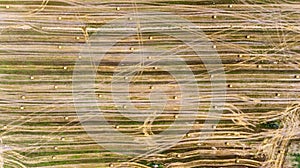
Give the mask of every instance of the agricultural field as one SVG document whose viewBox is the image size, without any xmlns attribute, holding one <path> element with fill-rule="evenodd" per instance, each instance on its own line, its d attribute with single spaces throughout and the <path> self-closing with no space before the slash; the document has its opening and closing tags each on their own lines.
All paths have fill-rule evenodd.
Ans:
<svg viewBox="0 0 300 168">
<path fill-rule="evenodd" d="M 31 0 L 0 0 L 0 168 L 28 168 L 32 167 L 57 168 L 248 168 L 300 168 L 300 0 L 138 0 Z"/>
</svg>

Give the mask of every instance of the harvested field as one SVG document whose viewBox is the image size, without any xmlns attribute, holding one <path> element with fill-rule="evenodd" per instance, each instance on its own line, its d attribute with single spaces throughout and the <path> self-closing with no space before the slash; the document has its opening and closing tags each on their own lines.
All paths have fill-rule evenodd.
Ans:
<svg viewBox="0 0 300 168">
<path fill-rule="evenodd" d="M 275 1 L 261 0 L 257 1 L 245 0 L 216 0 L 212 1 L 200 0 L 179 1 L 175 0 L 142 0 L 138 1 L 110 0 L 97 1 L 93 0 L 54 0 L 12 1 L 0 0 L 0 7 L 0 116 L 0 167 L 11 168 L 27 167 L 84 168 L 128 167 L 135 168 L 286 168 L 299 167 L 300 114 L 300 33 L 300 4 L 298 0 Z"/>
</svg>

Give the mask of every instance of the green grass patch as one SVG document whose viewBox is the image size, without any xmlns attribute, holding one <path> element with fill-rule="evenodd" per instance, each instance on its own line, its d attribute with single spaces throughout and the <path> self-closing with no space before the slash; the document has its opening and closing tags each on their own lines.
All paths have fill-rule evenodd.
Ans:
<svg viewBox="0 0 300 168">
<path fill-rule="evenodd" d="M 294 158 L 295 156 L 295 161 L 297 162 L 298 168 L 300 168 L 300 153 L 296 154 L 293 154 Z"/>
<path fill-rule="evenodd" d="M 259 126 L 258 124 L 258 128 L 267 129 L 276 129 L 280 128 L 281 124 L 279 120 L 275 120 L 277 121 L 271 121 L 263 123 L 262 122 Z"/>
</svg>

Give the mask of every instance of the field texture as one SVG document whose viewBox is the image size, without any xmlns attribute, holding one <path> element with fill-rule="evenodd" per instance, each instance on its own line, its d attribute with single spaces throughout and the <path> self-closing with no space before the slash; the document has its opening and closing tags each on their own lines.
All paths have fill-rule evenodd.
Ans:
<svg viewBox="0 0 300 168">
<path fill-rule="evenodd" d="M 218 168 L 300 168 L 300 129 L 300 0 L 141 0 L 137 1 L 123 0 L 24 0 L 12 1 L 0 0 L 0 157 L 0 167 L 10 168 L 33 167 L 78 168 Z"/>
</svg>

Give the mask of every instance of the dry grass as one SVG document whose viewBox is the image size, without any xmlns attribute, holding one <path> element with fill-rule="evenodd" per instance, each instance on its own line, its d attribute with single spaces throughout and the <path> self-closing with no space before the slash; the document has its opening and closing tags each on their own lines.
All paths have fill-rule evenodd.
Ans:
<svg viewBox="0 0 300 168">
<path fill-rule="evenodd" d="M 0 149 L 0 160 L 8 167 L 150 167 L 156 164 L 163 167 L 189 168 L 194 167 L 234 167 L 239 168 L 250 167 L 279 168 L 283 166 L 288 147 L 291 142 L 299 142 L 299 36 L 299 1 L 261 1 L 257 4 L 253 1 L 232 1 L 218 0 L 214 3 L 200 0 L 186 1 L 143 0 L 139 1 L 93 1 L 63 0 L 21 1 L 0 1 L 0 87 L 1 91 L 0 110 L 0 120 L 2 145 Z M 213 44 L 212 48 L 216 49 L 223 63 L 228 88 L 226 96 L 221 95 L 219 100 L 226 99 L 221 119 L 217 125 L 208 125 L 205 121 L 216 121 L 218 116 L 206 117 L 211 104 L 212 92 L 210 82 L 211 77 L 203 63 L 189 47 L 182 51 L 182 44 L 171 37 L 150 31 L 123 39 L 109 51 L 100 66 L 93 67 L 97 72 L 95 94 L 107 120 L 119 131 L 142 139 L 165 130 L 174 121 L 195 121 L 191 130 L 179 143 L 168 149 L 162 148 L 155 148 L 145 155 L 134 157 L 112 153 L 97 144 L 84 130 L 77 116 L 74 106 L 72 90 L 72 77 L 76 61 L 85 60 L 80 55 L 85 43 L 106 23 L 127 13 L 137 14 L 142 11 L 173 12 L 200 27 Z M 181 100 L 179 86 L 173 76 L 162 71 L 166 68 L 179 71 L 183 69 L 180 65 L 152 65 L 152 61 L 158 59 L 155 53 L 150 57 L 140 58 L 138 53 L 146 50 L 174 49 L 169 53 L 180 55 L 186 62 L 195 75 L 200 96 L 190 98 L 196 101 L 200 100 L 200 104 L 189 107 L 191 111 L 199 111 L 196 119 L 188 115 L 182 117 L 177 115 L 181 105 L 177 102 Z M 146 111 L 149 116 L 143 122 L 132 122 L 117 112 L 120 108 L 129 113 L 130 107 L 116 106 L 111 95 L 109 83 L 113 80 L 112 74 L 121 72 L 128 67 L 137 72 L 129 74 L 128 78 L 132 81 L 129 92 L 130 101 L 140 110 Z M 161 97 L 152 104 L 156 108 L 165 110 L 162 114 L 157 114 L 151 109 L 149 94 L 162 89 L 166 97 Z M 117 66 L 126 54 L 137 54 L 136 59 L 129 60 L 124 67 Z M 98 51 L 107 47 L 105 43 L 107 39 L 103 39 L 98 46 L 90 51 Z M 201 130 L 210 135 L 205 141 L 198 141 L 203 134 Z M 100 131 L 107 130 L 107 125 L 100 125 Z M 108 35 L 113 36 L 119 34 L 112 30 Z M 160 99 L 164 98 L 168 99 L 164 105 Z M 136 22 L 129 17 L 128 21 Z M 137 26 L 143 27 L 143 23 Z"/>
</svg>

